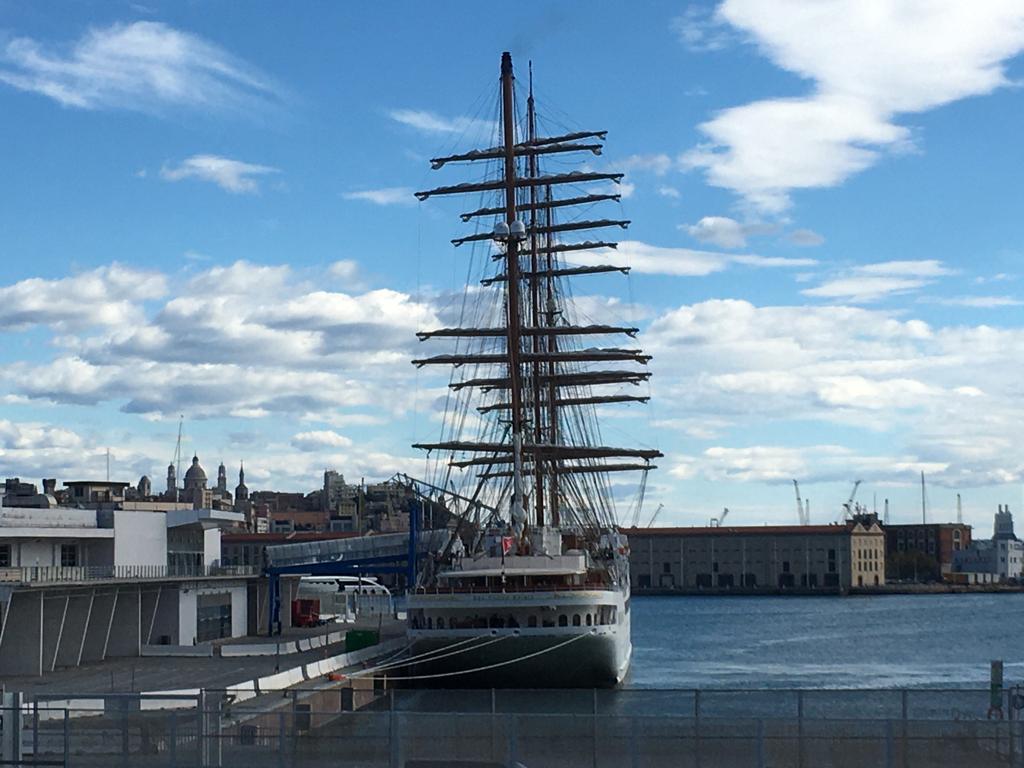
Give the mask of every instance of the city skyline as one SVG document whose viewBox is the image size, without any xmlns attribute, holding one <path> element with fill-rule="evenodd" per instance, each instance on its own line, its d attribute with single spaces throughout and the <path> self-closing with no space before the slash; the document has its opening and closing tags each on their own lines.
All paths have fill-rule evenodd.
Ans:
<svg viewBox="0 0 1024 768">
<path fill-rule="evenodd" d="M 1008 213 L 1021 203 L 1019 138 L 1024 12 L 1012 4 L 772 3 L 606 5 L 596 14 L 580 3 L 542 5 L 499 26 L 470 5 L 329 6 L 305 15 L 258 3 L 241 8 L 84 2 L 61 10 L 9 6 L 0 27 L 0 136 L 9 147 L 0 194 L 0 334 L 0 468 L 23 479 L 103 477 L 109 447 L 112 478 L 162 480 L 184 414 L 183 454 L 244 466 L 253 489 L 308 491 L 328 468 L 355 480 L 422 474 L 426 462 L 408 445 L 436 435 L 444 378 L 412 367 L 417 331 L 446 322 L 463 283 L 465 259 L 447 240 L 465 233 L 453 203 L 415 200 L 411 194 L 436 182 L 426 159 L 449 150 L 489 144 L 499 52 L 511 50 L 522 81 L 532 59 L 541 118 L 545 125 L 609 129 L 607 150 L 594 167 L 624 170 L 622 214 L 633 222 L 618 251 L 632 276 L 592 278 L 576 286 L 583 311 L 636 324 L 652 361 L 651 406 L 608 413 L 601 426 L 612 439 L 656 447 L 666 455 L 648 481 L 648 515 L 664 502 L 663 524 L 704 524 L 727 506 L 735 524 L 796 523 L 791 479 L 798 479 L 815 523 L 836 519 L 854 481 L 862 478 L 860 502 L 891 498 L 896 522 L 920 521 L 920 472 L 927 474 L 930 521 L 956 519 L 955 494 L 963 494 L 965 520 L 986 530 L 998 503 L 1021 504 L 1024 346 L 1020 268 L 1022 225 Z"/>
</svg>

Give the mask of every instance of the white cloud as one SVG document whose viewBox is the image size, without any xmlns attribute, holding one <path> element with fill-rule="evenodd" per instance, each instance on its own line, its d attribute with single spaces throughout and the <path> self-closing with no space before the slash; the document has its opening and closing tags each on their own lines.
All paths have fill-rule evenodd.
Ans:
<svg viewBox="0 0 1024 768">
<path fill-rule="evenodd" d="M 955 270 L 948 269 L 939 260 L 898 260 L 857 266 L 847 274 L 827 281 L 816 287 L 802 290 L 803 295 L 819 298 L 839 299 L 857 303 L 874 302 L 889 296 L 903 294 L 914 291 L 934 282 L 931 278 L 956 274 Z"/>
<path fill-rule="evenodd" d="M 959 297 L 939 298 L 930 299 L 929 302 L 950 306 L 956 306 L 974 308 L 995 308 L 1024 306 L 1024 301 L 1019 299 L 1007 296 L 957 296 Z"/>
<path fill-rule="evenodd" d="M 343 198 L 350 200 L 367 201 L 381 206 L 394 205 L 411 205 L 415 203 L 412 187 L 390 187 L 386 188 L 363 190 L 344 193 Z"/>
<path fill-rule="evenodd" d="M 717 216 L 705 216 L 693 225 L 686 225 L 686 231 L 693 237 L 701 242 L 707 242 L 722 248 L 740 248 L 745 246 L 747 242 L 747 232 L 743 224 L 729 217 Z"/>
<path fill-rule="evenodd" d="M 663 153 L 658 154 L 632 155 L 614 164 L 623 170 L 630 171 L 634 171 L 638 170 L 651 172 L 658 176 L 664 175 L 673 167 L 674 163 L 671 157 Z"/>
<path fill-rule="evenodd" d="M 310 431 L 296 434 L 292 439 L 291 444 L 302 451 L 313 451 L 325 448 L 339 448 L 348 447 L 354 444 L 352 440 L 332 430 L 321 430 L 319 431 Z"/>
<path fill-rule="evenodd" d="M 943 266 L 942 262 L 937 260 L 897 260 L 863 265 L 857 268 L 858 272 L 868 275 L 905 276 L 926 277 L 935 277 L 955 274 L 955 270 Z"/>
<path fill-rule="evenodd" d="M 672 20 L 671 28 L 688 49 L 695 52 L 701 52 L 722 50 L 735 42 L 736 35 L 713 9 L 705 6 L 691 5 L 681 14 Z M 704 96 L 706 91 L 699 94 Z"/>
<path fill-rule="evenodd" d="M 117 263 L 72 276 L 55 280 L 31 278 L 0 288 L 0 330 L 20 330 L 36 325 L 45 325 L 62 330 L 86 328 L 96 326 L 116 326 L 136 322 L 141 319 L 141 302 L 162 297 L 168 290 L 166 278 L 157 273 L 127 268 Z"/>
<path fill-rule="evenodd" d="M 229 415 L 251 419 L 272 415 L 320 413 L 325 422 L 341 408 L 374 406 L 366 418 L 402 412 L 408 405 L 402 394 L 415 375 L 409 361 L 416 343 L 415 331 L 441 323 L 430 304 L 396 291 L 382 290 L 345 293 L 314 289 L 330 282 L 322 275 L 294 274 L 288 267 L 239 262 L 198 272 L 158 306 L 103 314 L 89 304 L 88 281 L 78 288 L 80 298 L 70 291 L 74 277 L 44 285 L 50 298 L 69 293 L 65 303 L 41 302 L 47 314 L 28 314 L 28 307 L 7 301 L 10 328 L 43 322 L 82 329 L 95 325 L 96 314 L 107 321 L 101 330 L 68 340 L 51 362 L 13 362 L 0 371 L 0 379 L 13 395 L 51 403 L 113 404 L 127 412 L 143 415 L 187 413 L 191 419 Z M 101 273 L 126 291 L 137 291 L 139 299 L 158 294 L 168 281 L 162 276 L 133 280 L 112 267 Z M 324 269 L 327 275 L 353 274 L 354 264 L 342 262 Z M 0 290 L 30 293 L 22 283 Z M 93 290 L 94 305 L 110 298 Z M 58 314 L 66 306 L 77 315 Z"/>
<path fill-rule="evenodd" d="M 709 141 L 682 156 L 683 164 L 705 170 L 709 183 L 733 190 L 761 210 L 778 213 L 789 206 L 791 190 L 834 186 L 877 162 L 883 152 L 903 151 L 913 145 L 910 130 L 893 122 L 899 115 L 926 111 L 966 97 L 987 94 L 1009 83 L 1003 63 L 1024 49 L 1024 8 L 1012 0 L 1002 0 L 978 6 L 953 0 L 905 5 L 857 0 L 825 0 L 816 3 L 788 0 L 767 4 L 754 0 L 725 0 L 714 17 L 745 33 L 774 64 L 812 82 L 809 96 L 767 99 L 724 110 L 699 127 Z"/>
<path fill-rule="evenodd" d="M 670 470 L 670 474 L 684 479 L 699 476 L 714 482 L 726 482 L 788 484 L 796 477 L 803 483 L 832 482 L 848 482 L 853 478 L 869 477 L 874 483 L 910 482 L 921 470 L 931 475 L 945 472 L 950 466 L 944 462 L 925 462 L 912 455 L 880 457 L 857 452 L 845 446 L 830 444 L 794 447 L 773 445 L 757 445 L 739 448 L 720 446 L 710 447 L 697 456 L 683 456 Z M 834 521 L 840 512 L 838 504 L 832 509 L 817 509 L 812 512 L 819 524 Z"/>
<path fill-rule="evenodd" d="M 394 121 L 425 133 L 436 134 L 465 134 L 472 135 L 481 134 L 490 136 L 496 132 L 496 124 L 491 121 L 463 116 L 449 117 L 442 116 L 428 110 L 396 109 L 388 112 L 388 116 Z"/>
<path fill-rule="evenodd" d="M 135 22 L 90 29 L 67 50 L 52 48 L 28 37 L 11 38 L 0 50 L 0 81 L 21 90 L 42 94 L 67 107 L 90 109 L 113 108 L 153 111 L 166 107 L 181 107 L 216 110 L 250 109 L 278 97 L 279 87 L 250 65 L 200 37 L 157 22 Z"/>
<path fill-rule="evenodd" d="M 820 435 L 832 425 L 876 433 L 876 437 L 847 443 L 850 459 L 839 462 L 809 447 L 771 453 L 747 479 L 762 481 L 794 472 L 819 479 L 849 479 L 853 471 L 866 479 L 893 479 L 921 464 L 937 483 L 948 487 L 988 485 L 1024 477 L 1024 448 L 1015 434 L 1024 414 L 1019 395 L 1019 381 L 1024 375 L 1024 331 L 979 325 L 936 328 L 916 319 L 902 319 L 888 312 L 843 306 L 757 307 L 747 302 L 714 300 L 678 308 L 655 319 L 643 337 L 644 348 L 650 352 L 661 413 L 670 402 L 671 416 L 662 427 L 698 439 L 721 440 L 722 434 L 739 435 L 805 425 L 790 435 Z M 738 446 L 719 443 L 719 455 L 693 456 L 683 462 L 678 475 L 712 477 L 715 465 L 727 456 L 730 478 L 756 457 L 727 454 Z M 714 419 L 706 437 L 685 428 L 706 424 Z"/>
<path fill-rule="evenodd" d="M 614 252 L 584 251 L 566 255 L 566 260 L 574 264 L 591 265 L 612 263 L 627 266 L 639 273 L 684 276 L 704 276 L 725 270 L 733 263 L 756 267 L 791 267 L 810 266 L 818 263 L 812 259 L 798 259 L 727 254 L 683 248 L 675 248 L 656 246 L 638 241 L 622 241 Z"/>
<path fill-rule="evenodd" d="M 357 281 L 360 271 L 358 262 L 350 259 L 345 259 L 334 262 L 329 266 L 328 271 L 330 275 L 345 281 Z"/>
<path fill-rule="evenodd" d="M 868 303 L 877 301 L 890 296 L 908 293 L 927 285 L 928 281 L 919 279 L 895 277 L 871 276 L 855 276 L 830 280 L 816 287 L 802 290 L 802 295 L 818 298 L 839 299 L 856 303 Z"/>
<path fill-rule="evenodd" d="M 40 449 L 61 448 L 68 449 L 80 447 L 82 440 L 75 432 L 62 428 L 36 423 L 18 423 L 0 419 L 0 452 L 17 451 L 29 449 Z"/>
<path fill-rule="evenodd" d="M 268 166 L 253 164 L 214 155 L 194 155 L 184 160 L 176 166 L 163 165 L 159 175 L 165 180 L 174 182 L 189 178 L 193 178 L 211 182 L 232 193 L 251 193 L 259 190 L 258 178 L 269 174 L 278 173 L 277 169 Z"/>
<path fill-rule="evenodd" d="M 661 196 L 676 199 L 681 197 L 679 190 L 673 187 L 665 185 L 658 187 L 657 192 Z"/>
<path fill-rule="evenodd" d="M 788 234 L 787 238 L 794 244 L 799 246 L 812 247 L 821 245 L 825 242 L 825 238 L 815 231 L 808 229 L 797 229 Z"/>
</svg>

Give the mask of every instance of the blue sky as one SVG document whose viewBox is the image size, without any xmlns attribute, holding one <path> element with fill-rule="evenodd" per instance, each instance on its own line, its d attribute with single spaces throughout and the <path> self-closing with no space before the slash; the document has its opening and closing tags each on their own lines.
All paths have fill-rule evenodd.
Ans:
<svg viewBox="0 0 1024 768">
<path fill-rule="evenodd" d="M 919 519 L 917 472 L 927 472 L 932 518 L 952 518 L 956 492 L 963 494 L 966 519 L 987 530 L 997 503 L 1021 504 L 1024 345 L 1019 174 L 1024 13 L 1013 3 L 908 2 L 540 3 L 500 24 L 471 3 L 310 4 L 298 11 L 271 4 L 129 3 L 20 4 L 0 4 L 0 253 L 0 473 L 32 478 L 100 475 L 109 446 L 117 477 L 162 476 L 184 413 L 187 451 L 197 450 L 207 467 L 245 460 L 251 487 L 311 489 L 326 466 L 367 478 L 424 468 L 408 443 L 435 435 L 438 379 L 410 367 L 416 329 L 439 321 L 465 275 L 465 254 L 446 242 L 464 231 L 454 201 L 415 203 L 411 190 L 465 179 L 429 170 L 427 157 L 489 140 L 500 51 L 512 51 L 522 81 L 532 58 L 542 123 L 610 131 L 600 168 L 626 171 L 620 214 L 633 221 L 619 253 L 634 269 L 629 279 L 600 277 L 575 287 L 587 302 L 644 328 L 643 343 L 654 355 L 651 408 L 606 415 L 609 438 L 655 446 L 667 454 L 650 482 L 649 501 L 665 503 L 663 522 L 697 523 L 729 507 L 736 523 L 793 521 L 791 477 L 799 478 L 817 521 L 833 520 L 854 479 L 863 479 L 861 501 L 892 499 L 894 520 Z"/>
</svg>

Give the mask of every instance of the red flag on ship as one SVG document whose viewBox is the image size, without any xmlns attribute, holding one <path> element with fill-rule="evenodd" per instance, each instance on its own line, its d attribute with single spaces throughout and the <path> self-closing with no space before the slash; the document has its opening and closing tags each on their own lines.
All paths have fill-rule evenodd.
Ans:
<svg viewBox="0 0 1024 768">
<path fill-rule="evenodd" d="M 509 553 L 512 549 L 514 544 L 514 537 L 510 536 L 501 537 L 502 554 L 505 555 Z"/>
</svg>

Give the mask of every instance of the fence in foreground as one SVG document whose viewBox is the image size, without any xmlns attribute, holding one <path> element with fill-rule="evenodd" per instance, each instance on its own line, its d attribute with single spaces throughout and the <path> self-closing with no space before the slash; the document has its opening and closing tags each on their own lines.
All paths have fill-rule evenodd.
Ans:
<svg viewBox="0 0 1024 768">
<path fill-rule="evenodd" d="M 53 709 L 38 701 L 22 709 L 21 739 L 24 765 L 121 766 L 327 767 L 516 766 L 535 768 L 677 767 L 684 768 L 875 766 L 914 768 L 937 766 L 1024 766 L 1024 728 L 1018 719 L 988 719 L 988 691 L 400 691 L 378 692 L 334 688 L 267 695 L 238 706 L 225 697 L 207 692 L 199 701 L 164 701 L 165 710 L 133 697 L 110 697 L 103 708 L 66 706 Z"/>
</svg>

